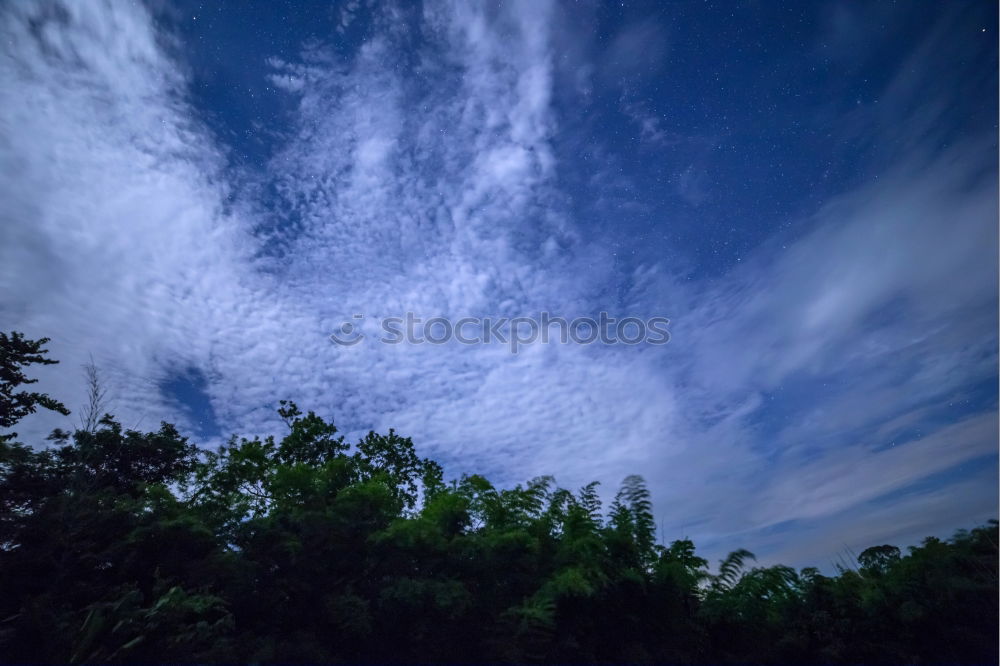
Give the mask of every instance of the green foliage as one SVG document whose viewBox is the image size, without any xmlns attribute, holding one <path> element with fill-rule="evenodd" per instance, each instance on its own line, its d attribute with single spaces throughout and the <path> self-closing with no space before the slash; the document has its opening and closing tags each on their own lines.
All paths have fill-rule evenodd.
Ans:
<svg viewBox="0 0 1000 666">
<path fill-rule="evenodd" d="M 232 618 L 221 599 L 211 595 L 186 593 L 182 588 L 175 586 L 158 596 L 147 606 L 143 606 L 143 594 L 134 587 L 127 587 L 114 600 L 94 603 L 87 607 L 84 621 L 73 641 L 69 662 L 76 663 L 139 661 L 186 661 L 195 656 L 206 658 L 222 656 L 218 651 L 218 641 L 232 631 Z"/>
<path fill-rule="evenodd" d="M 891 568 L 900 558 L 900 551 L 898 547 L 887 545 L 869 547 L 863 551 L 857 558 L 862 571 L 870 575 L 881 575 L 887 573 Z"/>
<path fill-rule="evenodd" d="M 997 522 L 958 534 L 949 541 L 929 539 L 904 554 L 892 546 L 869 547 L 858 557 L 859 569 L 828 578 L 815 569 L 752 566 L 754 555 L 741 549 L 723 559 L 714 575 L 687 538 L 658 546 L 649 490 L 639 476 L 627 476 L 605 516 L 595 482 L 573 494 L 545 476 L 505 490 L 474 474 L 447 483 L 440 465 L 418 457 L 409 438 L 372 433 L 349 445 L 333 424 L 283 401 L 278 412 L 289 428 L 283 438 L 234 438 L 214 452 L 197 449 L 167 423 L 154 432 L 129 431 L 108 416 L 90 431 L 55 433 L 48 449 L 4 442 L 0 457 L 0 656 L 14 662 L 484 662 L 995 662 L 997 658 Z"/>
</svg>

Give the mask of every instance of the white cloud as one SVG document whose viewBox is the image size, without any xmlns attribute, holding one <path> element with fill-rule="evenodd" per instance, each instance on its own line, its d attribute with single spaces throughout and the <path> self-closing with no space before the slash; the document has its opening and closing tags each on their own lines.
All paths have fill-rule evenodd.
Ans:
<svg viewBox="0 0 1000 666">
<path fill-rule="evenodd" d="M 611 301 L 631 314 L 671 316 L 673 342 L 665 348 L 546 346 L 511 356 L 504 346 L 332 346 L 326 336 L 355 313 L 365 313 L 368 328 L 381 316 L 582 314 L 608 306 L 607 287 L 621 278 L 598 237 L 572 217 L 558 177 L 567 164 L 557 149 L 555 35 L 561 17 L 543 2 L 512 3 L 496 9 L 469 3 L 428 4 L 419 18 L 425 40 L 411 66 L 397 66 L 410 41 L 397 9 L 386 9 L 375 32 L 350 59 L 311 44 L 298 62 L 270 58 L 271 80 L 297 104 L 284 142 L 256 179 L 280 192 L 270 209 L 251 199 L 231 203 L 234 175 L 226 169 L 223 146 L 204 128 L 187 97 L 185 67 L 165 54 L 165 36 L 142 6 L 93 3 L 7 5 L 0 13 L 0 87 L 19 92 L 0 108 L 0 220 L 0 283 L 5 289 L 2 317 L 31 336 L 53 336 L 52 353 L 65 364 L 44 370 L 44 388 L 73 405 L 83 402 L 83 383 L 74 370 L 91 353 L 111 371 L 124 422 L 187 419 L 158 384 L 186 366 L 199 367 L 224 434 L 275 429 L 270 411 L 277 398 L 291 398 L 354 429 L 392 427 L 415 438 L 422 451 L 447 459 L 450 472 L 485 471 L 504 483 L 555 471 L 569 487 L 597 478 L 611 486 L 635 470 L 650 478 L 660 514 L 672 528 L 723 542 L 732 535 L 764 541 L 759 531 L 787 520 L 831 521 L 928 475 L 988 453 L 997 423 L 975 408 L 959 424 L 944 423 L 934 407 L 996 373 L 996 188 L 991 153 L 972 142 L 935 154 L 912 152 L 875 182 L 827 201 L 800 238 L 771 240 L 730 273 L 712 282 L 685 283 L 665 265 L 644 265 L 630 270 L 627 292 Z M 665 44 L 654 26 L 637 26 L 615 48 L 630 71 L 643 65 L 642 43 Z M 37 434 L 55 423 L 38 417 L 20 430 Z M 904 444 L 906 428 L 920 426 L 927 435 Z M 776 412 L 795 419 L 761 425 Z M 345 30 L 356 20 L 353 8 L 341 18 Z M 593 200 L 607 188 L 595 180 Z"/>
</svg>

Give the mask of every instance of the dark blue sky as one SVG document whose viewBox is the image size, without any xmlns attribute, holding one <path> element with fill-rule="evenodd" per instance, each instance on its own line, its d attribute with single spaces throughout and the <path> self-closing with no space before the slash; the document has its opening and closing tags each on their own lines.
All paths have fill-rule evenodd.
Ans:
<svg viewBox="0 0 1000 666">
<path fill-rule="evenodd" d="M 913 56 L 914 47 L 939 34 L 955 48 L 934 54 L 917 74 L 924 90 L 951 96 L 935 138 L 943 145 L 994 126 L 996 111 L 996 8 L 989 3 L 720 3 L 694 2 L 572 3 L 563 8 L 566 31 L 556 36 L 556 61 L 586 60 L 595 74 L 584 92 L 564 79 L 553 100 L 561 121 L 555 147 L 567 167 L 560 173 L 578 221 L 611 235 L 627 257 L 646 262 L 673 253 L 684 259 L 686 270 L 698 277 L 721 274 L 757 246 L 775 236 L 794 239 L 799 222 L 831 196 L 874 179 L 905 147 L 906 137 L 880 126 L 905 116 L 914 99 L 885 99 L 886 90 Z M 191 69 L 191 99 L 238 166 L 257 170 L 279 149 L 295 103 L 268 82 L 269 67 L 263 55 L 295 60 L 305 45 L 323 44 L 346 64 L 377 29 L 371 11 L 362 10 L 349 31 L 331 37 L 341 2 L 265 3 L 248 10 L 244 4 L 189 2 L 163 20 L 182 37 L 178 46 Z M 629 182 L 597 209 L 586 183 L 600 167 Z M 395 70 L 417 78 L 417 56 L 411 62 L 392 63 Z M 408 20 L 418 32 L 417 10 L 410 7 Z"/>
<path fill-rule="evenodd" d="M 368 3 L 351 2 L 114 4 L 17 3 L 1 9 L 0 81 L 11 94 L 0 115 L 0 162 L 6 174 L 0 281 L 7 293 L 0 315 L 28 333 L 50 336 L 64 369 L 93 354 L 114 381 L 117 409 L 127 422 L 174 420 L 208 446 L 234 433 L 278 432 L 273 406 L 282 397 L 331 417 L 349 434 L 395 426 L 455 474 L 477 471 L 505 484 L 552 472 L 568 487 L 599 479 L 609 494 L 627 473 L 640 472 L 649 480 L 667 539 L 689 534 L 711 554 L 742 545 L 771 560 L 825 565 L 843 548 L 947 533 L 997 515 L 997 6 L 987 2 Z M 497 346 L 333 346 L 327 336 L 359 312 L 368 326 L 409 311 L 424 317 L 575 315 L 669 316 L 672 341 L 667 346 L 533 345 L 516 356 Z M 82 397 L 82 381 L 53 371 L 51 393 Z"/>
</svg>

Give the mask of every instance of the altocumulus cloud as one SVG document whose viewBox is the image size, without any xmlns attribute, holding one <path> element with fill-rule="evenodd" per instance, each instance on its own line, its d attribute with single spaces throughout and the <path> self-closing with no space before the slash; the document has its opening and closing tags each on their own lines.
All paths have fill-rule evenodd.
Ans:
<svg viewBox="0 0 1000 666">
<path fill-rule="evenodd" d="M 52 352 L 64 365 L 43 370 L 43 387 L 73 405 L 83 401 L 83 384 L 72 370 L 91 354 L 110 375 L 121 419 L 150 426 L 163 417 L 196 431 L 191 414 L 161 388 L 179 369 L 196 368 L 220 432 L 274 432 L 273 401 L 289 397 L 353 430 L 394 428 L 414 437 L 423 453 L 444 459 L 451 472 L 482 471 L 504 484 L 558 470 L 560 483 L 574 487 L 596 478 L 612 489 L 625 474 L 638 471 L 650 480 L 667 537 L 689 534 L 715 551 L 736 544 L 760 548 L 767 557 L 806 560 L 875 539 L 907 539 L 994 513 L 995 477 L 948 473 L 969 464 L 995 466 L 995 394 L 968 399 L 996 376 L 996 234 L 995 133 L 939 148 L 934 102 L 912 103 L 919 84 L 908 73 L 887 84 L 883 103 L 905 128 L 879 176 L 818 205 L 797 237 L 771 239 L 726 274 L 692 282 L 666 264 L 645 263 L 622 270 L 608 258 L 602 234 L 576 220 L 560 174 L 573 167 L 559 150 L 563 119 L 557 102 L 567 79 L 582 91 L 598 85 L 581 51 L 560 62 L 555 48 L 573 22 L 565 9 L 542 2 L 506 3 L 498 10 L 464 2 L 388 5 L 374 12 L 369 37 L 347 58 L 323 41 L 308 43 L 295 58 L 263 55 L 270 82 L 293 108 L 265 165 L 237 170 L 189 98 L 190 76 L 177 37 L 142 4 L 96 3 L 9 3 L 0 12 L 0 116 L 1 282 L 3 325 L 53 339 Z M 546 311 L 572 316 L 601 311 L 672 318 L 672 343 L 664 347 L 534 346 L 515 356 L 496 346 L 332 346 L 326 336 L 352 315 L 520 316 Z M 59 423 L 39 417 L 22 430 L 36 435 Z M 935 50 L 934 34 L 912 56 L 919 63 Z M 336 24 L 348 29 L 355 15 L 346 9 Z"/>
</svg>

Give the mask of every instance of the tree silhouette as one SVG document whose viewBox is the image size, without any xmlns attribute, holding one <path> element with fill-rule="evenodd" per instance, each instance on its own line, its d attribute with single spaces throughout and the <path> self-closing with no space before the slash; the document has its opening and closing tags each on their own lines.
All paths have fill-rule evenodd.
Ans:
<svg viewBox="0 0 1000 666">
<path fill-rule="evenodd" d="M 47 447 L 5 442 L 0 460 L 0 655 L 12 662 L 461 662 L 856 663 L 997 662 L 997 522 L 959 533 L 947 541 L 930 538 L 905 553 L 886 545 L 866 549 L 859 557 L 859 569 L 826 576 L 816 570 L 753 566 L 753 554 L 739 549 L 722 560 L 714 574 L 689 539 L 657 545 L 650 492 L 639 476 L 627 476 L 605 514 L 595 482 L 573 493 L 544 476 L 511 488 L 497 488 L 481 475 L 467 475 L 447 482 L 440 464 L 418 457 L 412 441 L 391 431 L 348 443 L 332 422 L 283 401 L 278 411 L 288 428 L 283 438 L 233 438 L 213 452 L 199 449 L 166 423 L 151 433 L 125 429 L 110 416 L 72 434 L 55 433 Z M 42 357 L 44 340 L 28 342 L 14 335 L 0 338 L 19 354 L 6 356 L 4 398 L 26 380 L 19 368 Z M 57 405 L 48 396 L 19 399 L 9 425 L 30 406 Z"/>
<path fill-rule="evenodd" d="M 24 368 L 32 364 L 50 365 L 59 363 L 46 357 L 47 350 L 42 347 L 49 342 L 49 338 L 34 340 L 26 339 L 20 332 L 0 333 L 0 428 L 11 428 L 24 417 L 35 412 L 39 406 L 68 416 L 69 411 L 63 404 L 46 394 L 27 391 L 15 391 L 19 386 L 36 383 L 38 379 L 29 379 L 24 373 Z M 0 443 L 16 439 L 17 433 L 0 434 Z"/>
</svg>

